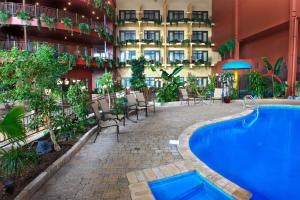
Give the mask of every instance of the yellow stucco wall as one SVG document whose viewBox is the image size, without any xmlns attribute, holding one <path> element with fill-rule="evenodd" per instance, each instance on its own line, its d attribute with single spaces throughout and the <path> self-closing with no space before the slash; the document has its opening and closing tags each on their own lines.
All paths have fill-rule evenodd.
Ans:
<svg viewBox="0 0 300 200">
<path fill-rule="evenodd" d="M 212 0 L 167 0 L 147 0 L 149 1 L 141 0 L 117 0 L 116 14 L 118 15 L 120 10 L 136 10 L 137 19 L 140 13 L 141 15 L 143 10 L 160 10 L 160 13 L 163 17 L 163 23 L 167 16 L 168 10 L 184 10 L 187 18 L 191 10 L 204 11 L 208 11 L 210 17 L 211 15 L 212 5 Z M 210 39 L 212 34 L 211 27 L 194 25 L 190 23 L 184 23 L 172 26 L 168 25 L 155 25 L 152 23 L 146 23 L 139 22 L 135 23 L 127 23 L 121 26 L 117 26 L 116 35 L 118 38 L 120 30 L 135 30 L 136 32 L 137 39 L 143 39 L 144 31 L 147 30 L 159 30 L 164 42 L 167 37 L 169 30 L 180 30 L 185 32 L 185 40 L 189 38 L 193 31 L 208 31 L 208 38 Z M 144 50 L 160 50 L 161 54 L 163 67 L 161 68 L 171 71 L 174 69 L 166 64 L 166 57 L 168 50 L 184 50 L 185 54 L 185 59 L 190 60 L 192 56 L 191 46 L 184 47 L 180 46 L 168 46 L 163 44 L 161 48 L 154 46 L 136 44 L 138 45 L 129 45 L 126 47 L 118 47 L 116 53 L 118 59 L 119 57 L 119 52 L 126 50 L 136 50 L 136 56 L 139 57 L 143 54 Z M 206 77 L 211 74 L 211 68 L 190 66 L 194 68 L 185 67 L 183 71 L 180 74 L 181 77 L 187 77 L 188 73 L 192 73 L 198 77 Z M 192 50 L 199 50 L 208 51 L 208 55 L 212 60 L 212 64 L 216 64 L 220 59 L 219 53 L 212 51 L 211 47 L 192 47 Z M 131 77 L 131 72 L 130 67 L 117 69 L 121 77 Z M 149 69 L 146 68 L 145 72 L 147 77 L 160 77 L 159 69 L 155 72 L 153 72 Z"/>
</svg>

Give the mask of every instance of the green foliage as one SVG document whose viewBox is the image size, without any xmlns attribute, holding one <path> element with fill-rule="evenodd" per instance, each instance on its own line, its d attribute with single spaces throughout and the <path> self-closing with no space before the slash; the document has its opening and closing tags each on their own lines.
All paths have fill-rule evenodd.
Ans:
<svg viewBox="0 0 300 200">
<path fill-rule="evenodd" d="M 102 94 L 106 94 L 111 92 L 112 91 L 113 91 L 114 86 L 113 77 L 112 79 L 112 74 L 108 72 L 107 72 L 103 74 L 101 78 L 97 78 L 97 82 L 100 87 L 98 89 L 99 93 Z"/>
<path fill-rule="evenodd" d="M 113 42 L 114 40 L 114 39 L 113 35 L 108 32 L 105 32 L 105 36 L 107 41 L 109 42 Z"/>
<path fill-rule="evenodd" d="M 106 0 L 92 0 L 92 4 L 97 8 L 101 10 L 103 8 L 105 1 Z"/>
<path fill-rule="evenodd" d="M 160 71 L 162 72 L 161 77 L 164 81 L 163 85 L 157 96 L 158 97 L 158 101 L 163 103 L 166 102 L 176 101 L 178 97 L 179 93 L 179 88 L 184 85 L 184 82 L 181 82 L 179 76 L 175 76 L 183 69 L 183 66 L 178 66 L 180 67 L 175 68 L 172 73 L 169 74 L 169 73 L 164 70 L 161 69 Z"/>
<path fill-rule="evenodd" d="M 250 71 L 248 75 L 249 84 L 249 88 L 253 93 L 256 96 L 260 98 L 262 98 L 264 95 L 266 89 L 266 85 L 264 77 L 259 73 L 255 71 Z"/>
<path fill-rule="evenodd" d="M 262 61 L 265 62 L 265 68 L 266 68 L 268 72 L 267 77 L 271 77 L 272 82 L 273 96 L 273 97 L 277 97 L 282 95 L 283 91 L 284 93 L 287 86 L 287 85 L 281 81 L 281 79 L 279 76 L 281 67 L 283 66 L 284 62 L 284 58 L 282 57 L 278 58 L 276 62 L 275 63 L 274 67 L 266 57 L 262 57 Z M 275 82 L 276 81 L 278 82 Z"/>
<path fill-rule="evenodd" d="M 59 62 L 62 63 L 68 63 L 69 67 L 70 68 L 76 66 L 76 62 L 77 58 L 75 55 L 72 55 L 68 53 L 62 53 L 59 58 Z"/>
<path fill-rule="evenodd" d="M 81 55 L 81 57 L 84 61 L 85 60 L 87 68 L 88 67 L 92 66 L 91 65 L 92 57 L 88 55 Z"/>
<path fill-rule="evenodd" d="M 56 29 L 57 19 L 56 17 L 46 16 L 47 15 L 43 16 L 43 20 L 46 24 L 49 29 L 50 30 L 54 29 L 54 30 Z"/>
<path fill-rule="evenodd" d="M 114 10 L 110 4 L 106 3 L 105 5 L 105 9 L 106 15 L 110 17 L 112 19 L 113 19 L 115 14 L 114 11 Z"/>
<path fill-rule="evenodd" d="M 284 96 L 287 88 L 288 87 L 287 84 L 283 83 L 274 82 L 274 95 L 275 97 L 279 97 Z"/>
<path fill-rule="evenodd" d="M 22 24 L 25 19 L 26 25 L 28 25 L 28 20 L 29 22 L 32 18 L 28 12 L 26 11 L 20 11 L 16 13 L 16 16 L 21 20 Z"/>
<path fill-rule="evenodd" d="M 104 27 L 99 27 L 98 25 L 97 28 L 96 26 L 94 30 L 98 35 L 99 39 L 102 39 L 103 35 L 104 35 L 105 31 Z"/>
<path fill-rule="evenodd" d="M 1 10 L 0 13 L 0 23 L 6 23 L 11 15 L 10 14 L 7 10 Z"/>
<path fill-rule="evenodd" d="M 4 137 L 10 141 L 10 143 L 14 143 L 24 139 L 25 135 L 25 129 L 22 122 L 25 112 L 24 108 L 22 107 L 15 107 L 7 113 L 3 119 L 4 120 L 0 120 L 0 133 L 4 135 Z"/>
<path fill-rule="evenodd" d="M 223 58 L 224 60 L 225 58 L 227 53 L 230 53 L 230 57 L 233 57 L 233 52 L 235 48 L 235 42 L 234 38 L 232 38 L 226 41 L 222 44 L 220 46 L 218 50 L 221 55 Z"/>
<path fill-rule="evenodd" d="M 145 69 L 145 65 L 146 61 L 144 57 L 140 57 L 139 59 L 135 59 L 131 60 L 131 65 L 132 77 L 130 81 L 131 83 L 131 89 L 137 91 L 141 90 L 146 86 L 145 81 L 145 75 L 144 73 Z"/>
<path fill-rule="evenodd" d="M 196 76 L 190 73 L 188 73 L 187 82 L 187 86 L 193 91 L 194 95 L 195 93 L 198 97 L 199 95 L 197 84 L 197 80 Z"/>
<path fill-rule="evenodd" d="M 79 23 L 78 28 L 79 26 L 79 30 L 82 35 L 82 33 L 86 34 L 90 34 L 91 30 L 89 25 L 85 23 Z"/>
<path fill-rule="evenodd" d="M 183 64 L 184 67 L 189 67 L 190 65 L 190 61 L 188 60 L 183 60 L 182 64 Z"/>
<path fill-rule="evenodd" d="M 53 133 L 53 126 L 52 122 L 59 108 L 56 98 L 55 93 L 61 90 L 56 83 L 61 76 L 69 71 L 68 63 L 64 62 L 62 58 L 58 57 L 56 52 L 51 48 L 46 45 L 41 45 L 36 51 L 31 53 L 27 51 L 24 51 L 14 48 L 10 51 L 0 51 L 0 56 L 2 60 L 2 65 L 0 69 L 0 88 L 8 88 L 0 94 L 0 100 L 10 99 L 12 101 L 16 101 L 27 102 L 29 105 L 29 109 L 38 111 L 40 119 L 47 119 L 48 126 L 52 141 L 56 150 L 60 150 L 59 146 L 55 140 Z M 46 91 L 52 91 L 46 94 Z"/>
<path fill-rule="evenodd" d="M 65 28 L 66 28 L 71 32 L 73 32 L 73 23 L 71 18 L 65 17 L 66 18 L 61 18 L 61 20 Z"/>
<path fill-rule="evenodd" d="M 20 148 L 14 148 L 9 151 L 4 151 L 3 149 L 0 153 L 0 169 L 1 175 L 8 177 L 20 176 L 26 166 L 29 166 L 38 162 L 38 156 L 35 151 L 24 151 Z"/>
<path fill-rule="evenodd" d="M 113 107 L 112 111 L 113 113 L 118 115 L 119 114 L 124 114 L 124 112 L 127 102 L 127 98 L 125 97 L 119 97 L 121 98 L 117 98 Z"/>
<path fill-rule="evenodd" d="M 97 67 L 99 68 L 103 68 L 105 63 L 105 59 L 104 59 L 100 57 L 95 57 L 94 59 Z"/>
<path fill-rule="evenodd" d="M 68 90 L 67 93 L 67 99 L 70 105 L 72 105 L 73 110 L 77 116 L 79 121 L 79 123 L 84 123 L 84 122 L 88 113 L 88 109 L 87 111 L 88 106 L 87 105 L 88 95 L 84 85 L 80 82 L 73 85 L 71 85 Z"/>
<path fill-rule="evenodd" d="M 217 79 L 215 76 L 211 75 L 209 75 L 209 82 L 207 86 L 207 92 L 211 93 L 212 94 L 213 94 L 216 87 Z"/>
</svg>

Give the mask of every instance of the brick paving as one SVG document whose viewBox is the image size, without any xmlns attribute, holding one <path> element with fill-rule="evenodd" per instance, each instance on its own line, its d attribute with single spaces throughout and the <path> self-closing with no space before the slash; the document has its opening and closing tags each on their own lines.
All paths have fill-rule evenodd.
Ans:
<svg viewBox="0 0 300 200">
<path fill-rule="evenodd" d="M 185 128 L 195 123 L 232 114 L 242 112 L 242 105 L 237 103 L 228 104 L 215 103 L 211 105 L 200 104 L 195 106 L 165 107 L 157 108 L 157 113 L 150 112 L 149 118 L 142 117 L 138 123 L 127 122 L 126 127 L 121 127 L 120 142 L 117 144 L 115 129 L 107 129 L 100 135 L 95 143 L 93 143 L 93 138 L 73 157 L 71 161 L 61 168 L 56 175 L 49 180 L 33 197 L 34 200 L 53 200 L 66 199 L 82 200 L 86 199 L 119 200 L 130 200 L 129 184 L 126 175 L 128 172 L 150 168 L 159 166 L 182 160 L 182 158 L 177 149 L 177 146 L 169 144 L 169 140 L 178 140 L 178 138 Z"/>
</svg>

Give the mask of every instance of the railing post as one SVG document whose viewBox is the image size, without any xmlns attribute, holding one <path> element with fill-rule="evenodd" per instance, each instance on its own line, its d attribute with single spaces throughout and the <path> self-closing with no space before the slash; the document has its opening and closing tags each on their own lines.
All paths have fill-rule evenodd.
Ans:
<svg viewBox="0 0 300 200">
<path fill-rule="evenodd" d="M 34 12 L 36 18 L 37 15 L 37 7 L 35 3 L 34 8 Z"/>
<path fill-rule="evenodd" d="M 75 21 L 77 25 L 78 23 L 78 14 L 76 12 L 75 17 Z"/>
<path fill-rule="evenodd" d="M 59 19 L 59 11 L 60 10 L 56 9 L 56 18 Z"/>
</svg>

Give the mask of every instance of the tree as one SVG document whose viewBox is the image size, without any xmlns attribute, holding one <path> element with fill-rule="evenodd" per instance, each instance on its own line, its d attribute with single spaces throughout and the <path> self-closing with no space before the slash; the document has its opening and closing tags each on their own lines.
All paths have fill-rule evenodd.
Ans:
<svg viewBox="0 0 300 200">
<path fill-rule="evenodd" d="M 98 84 L 100 85 L 99 90 L 100 93 L 104 94 L 108 94 L 109 106 L 109 108 L 111 104 L 110 93 L 113 92 L 114 86 L 113 78 L 112 77 L 111 73 L 107 72 L 105 73 L 104 73 L 102 77 L 97 79 Z"/>
<path fill-rule="evenodd" d="M 48 127 L 51 139 L 54 145 L 54 150 L 59 151 L 60 147 L 56 140 L 54 132 L 53 122 L 55 118 L 55 114 L 58 112 L 60 107 L 57 102 L 57 98 L 56 94 L 60 92 L 60 87 L 56 84 L 58 79 L 69 70 L 69 66 L 65 58 L 58 56 L 54 49 L 51 48 L 46 45 L 42 45 L 34 52 L 23 51 L 15 48 L 10 51 L 1 51 L 0 56 L 2 59 L 2 65 L 0 68 L 0 87 L 7 89 L 2 93 L 0 95 L 0 100 L 6 100 L 27 102 L 30 110 L 34 110 L 39 114 L 38 116 L 45 124 Z"/>
<path fill-rule="evenodd" d="M 144 75 L 145 65 L 146 61 L 144 57 L 141 57 L 138 59 L 131 60 L 131 63 L 132 77 L 130 81 L 131 82 L 131 86 L 132 90 L 136 90 L 137 91 L 142 90 L 145 86 L 146 88 L 145 79 L 145 73 Z"/>
</svg>

